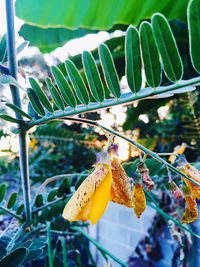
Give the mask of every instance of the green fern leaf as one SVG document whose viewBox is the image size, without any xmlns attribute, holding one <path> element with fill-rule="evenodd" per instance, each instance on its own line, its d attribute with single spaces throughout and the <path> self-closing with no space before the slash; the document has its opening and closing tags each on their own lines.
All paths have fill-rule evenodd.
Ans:
<svg viewBox="0 0 200 267">
<path fill-rule="evenodd" d="M 103 102 L 105 98 L 105 94 L 103 86 L 98 69 L 94 59 L 91 53 L 87 51 L 84 51 L 82 55 L 82 60 L 86 75 L 87 80 L 90 88 L 91 93 L 97 102 Z"/>
<path fill-rule="evenodd" d="M 27 90 L 27 94 L 30 101 L 33 109 L 34 109 L 36 113 L 40 114 L 41 116 L 45 116 L 45 112 L 42 105 L 41 104 L 39 99 L 37 95 L 33 89 L 31 88 L 30 88 Z"/>
<path fill-rule="evenodd" d="M 156 45 L 151 26 L 148 22 L 143 22 L 140 26 L 139 33 L 140 31 L 141 46 L 143 58 L 145 73 L 147 82 L 150 87 L 155 88 L 159 86 L 161 82 L 161 75 L 162 71 L 160 62 L 158 50 Z"/>
<path fill-rule="evenodd" d="M 154 35 L 158 48 L 159 52 L 161 56 L 164 68 L 167 78 L 173 82 L 176 82 L 182 78 L 183 72 L 183 67 L 180 55 L 177 46 L 175 39 L 169 24 L 167 20 L 162 14 L 157 13 L 152 16 L 152 26 Z"/>
<path fill-rule="evenodd" d="M 10 103 L 6 103 L 6 107 L 7 106 L 13 110 L 13 111 L 19 115 L 23 116 L 21 117 L 27 117 L 25 118 L 31 119 L 31 116 L 23 111 L 23 110 L 14 104 Z"/>
<path fill-rule="evenodd" d="M 114 96 L 114 97 L 119 98 L 121 95 L 120 89 L 119 80 L 116 69 L 114 63 L 111 53 L 109 49 L 105 44 L 101 44 L 99 47 L 99 55 L 105 78 L 107 86 L 110 91 Z"/>
<path fill-rule="evenodd" d="M 38 97 L 41 102 L 42 105 L 51 113 L 55 112 L 54 111 L 47 97 L 36 80 L 34 78 L 30 77 L 29 80 L 31 86 L 33 90 L 34 90 Z"/>
<path fill-rule="evenodd" d="M 64 111 L 65 108 L 64 103 L 62 97 L 61 97 L 59 92 L 58 92 L 57 88 L 55 88 L 51 81 L 51 80 L 48 76 L 46 79 L 46 83 L 49 91 L 52 97 L 53 101 L 54 101 L 56 106 L 60 109 Z"/>
<path fill-rule="evenodd" d="M 59 89 L 64 100 L 66 104 L 73 108 L 75 108 L 77 103 L 76 100 L 74 93 L 71 88 L 64 76 L 63 74 L 57 67 L 53 66 L 52 65 L 51 70 L 52 74 Z"/>
<path fill-rule="evenodd" d="M 7 204 L 7 208 L 10 209 L 15 205 L 18 195 L 18 193 L 17 192 L 13 192 L 10 196 L 8 201 Z"/>
<path fill-rule="evenodd" d="M 15 123 L 22 123 L 20 124 L 24 123 L 23 120 L 17 119 L 5 114 L 0 114 L 0 118 L 7 121 Z"/>
<path fill-rule="evenodd" d="M 126 75 L 128 84 L 131 91 L 135 93 L 135 94 L 141 89 L 142 77 L 142 72 L 141 74 L 142 68 L 140 51 L 139 36 L 138 32 L 136 28 L 132 26 L 129 26 L 129 27 L 126 34 L 125 41 L 125 48 L 126 68 Z"/>
<path fill-rule="evenodd" d="M 193 0 L 191 1 L 190 1 L 188 6 L 187 13 L 188 23 L 189 37 L 190 53 L 192 64 L 196 71 L 200 73 L 200 0 Z"/>
<path fill-rule="evenodd" d="M 67 70 L 68 74 L 73 86 L 77 96 L 81 103 L 85 105 L 88 105 L 90 101 L 89 95 L 87 91 L 86 87 L 82 78 L 78 70 L 72 61 L 68 60 L 65 62 L 65 66 Z"/>
</svg>

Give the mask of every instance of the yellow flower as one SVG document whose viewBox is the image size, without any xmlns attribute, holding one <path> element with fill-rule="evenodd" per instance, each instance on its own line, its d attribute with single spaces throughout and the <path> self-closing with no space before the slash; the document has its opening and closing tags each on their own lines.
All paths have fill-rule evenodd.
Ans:
<svg viewBox="0 0 200 267">
<path fill-rule="evenodd" d="M 146 207 L 146 202 L 145 193 L 144 193 L 142 185 L 138 183 L 135 183 L 134 187 L 133 188 L 133 201 L 134 211 L 137 217 L 140 218 L 141 214 L 142 214 Z"/>
<path fill-rule="evenodd" d="M 185 198 L 186 204 L 186 208 L 181 220 L 182 223 L 187 224 L 194 222 L 198 217 L 198 209 L 196 201 L 190 196 L 186 196 Z"/>
<path fill-rule="evenodd" d="M 116 157 L 113 157 L 112 162 L 112 176 L 113 180 L 110 195 L 111 193 L 111 200 L 116 203 L 127 206 L 128 207 L 133 207 L 133 200 L 132 195 L 130 182 L 128 177 L 125 171 L 121 165 Z"/>
<path fill-rule="evenodd" d="M 37 146 L 38 142 L 35 138 L 31 138 L 30 143 L 29 141 L 29 146 L 34 152 L 37 148 Z"/>
<path fill-rule="evenodd" d="M 71 221 L 76 221 L 80 220 L 85 221 L 89 220 L 94 225 L 101 217 L 105 211 L 107 207 L 110 200 L 110 193 L 112 181 L 112 176 L 111 169 L 108 157 L 106 154 L 107 159 L 100 160 L 98 164 L 96 164 L 95 169 L 84 181 L 73 195 L 66 205 L 63 212 L 63 216 L 66 220 Z"/>
</svg>

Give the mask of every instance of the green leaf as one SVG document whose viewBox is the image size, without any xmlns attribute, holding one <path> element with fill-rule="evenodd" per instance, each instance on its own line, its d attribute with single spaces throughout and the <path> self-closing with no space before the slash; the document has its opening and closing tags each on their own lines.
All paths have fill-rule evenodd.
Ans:
<svg viewBox="0 0 200 267">
<path fill-rule="evenodd" d="M 2 259 L 0 262 L 0 267 L 18 267 L 24 260 L 28 252 L 28 250 L 26 248 L 22 247 L 19 248 L 13 251 L 9 254 L 3 258 Z"/>
<path fill-rule="evenodd" d="M 53 201 L 55 197 L 57 194 L 57 189 L 52 189 L 49 193 L 47 198 L 48 202 L 49 202 Z"/>
<path fill-rule="evenodd" d="M 25 89 L 18 83 L 16 79 L 15 79 L 10 75 L 3 75 L 1 76 L 0 77 L 0 84 L 11 85 L 21 88 L 23 90 Z"/>
<path fill-rule="evenodd" d="M 0 61 L 2 64 L 6 61 L 7 55 L 6 39 L 6 34 L 4 34 L 0 40 Z"/>
<path fill-rule="evenodd" d="M 88 105 L 90 100 L 89 95 L 87 91 L 86 87 L 82 78 L 78 70 L 72 61 L 68 60 L 65 63 L 66 68 L 67 72 L 75 90 L 77 96 L 81 103 L 85 105 Z"/>
<path fill-rule="evenodd" d="M 108 88 L 113 95 L 117 98 L 118 98 L 121 96 L 120 89 L 119 81 L 117 73 L 112 56 L 109 49 L 105 44 L 101 44 L 99 47 L 99 55 L 105 78 Z"/>
<path fill-rule="evenodd" d="M 36 25 L 43 28 L 54 27 L 62 27 L 70 29 L 76 29 L 80 27 L 95 29 L 108 29 L 118 23 L 129 25 L 130 24 L 137 25 L 143 18 L 150 18 L 151 15 L 156 12 L 162 12 L 169 18 L 178 18 L 185 21 L 186 19 L 186 7 L 188 2 L 187 0 L 175 1 L 171 0 L 159 1 L 154 2 L 147 0 L 140 1 L 136 0 L 111 1 L 103 0 L 85 0 L 83 1 L 77 0 L 59 1 L 59 6 L 57 0 L 50 0 L 52 1 L 44 0 L 43 1 L 37 0 L 16 0 L 16 15 L 21 19 L 32 25 Z"/>
<path fill-rule="evenodd" d="M 189 41 L 190 53 L 192 64 L 196 71 L 200 73 L 200 0 L 191 0 L 189 3 L 187 11 L 188 24 L 189 36 Z"/>
<path fill-rule="evenodd" d="M 64 100 L 70 107 L 75 108 L 77 103 L 73 92 L 70 86 L 62 73 L 57 67 L 53 66 L 52 65 L 51 70 L 52 74 L 59 89 Z"/>
<path fill-rule="evenodd" d="M 165 73 L 169 80 L 173 82 L 175 82 L 181 79 L 183 74 L 183 67 L 181 59 L 175 39 L 169 24 L 166 18 L 161 14 L 158 13 L 153 15 L 151 20 L 152 22 L 152 26 L 154 35 L 158 48 L 159 52 L 161 56 Z"/>
<path fill-rule="evenodd" d="M 42 105 L 41 104 L 39 99 L 37 95 L 33 89 L 31 88 L 30 87 L 27 91 L 27 94 L 29 99 L 31 103 L 32 108 L 34 109 L 36 113 L 40 114 L 41 116 L 45 116 L 45 112 Z"/>
<path fill-rule="evenodd" d="M 22 123 L 20 124 L 24 123 L 23 120 L 17 119 L 5 114 L 0 114 L 0 118 L 7 121 L 15 123 Z"/>
<path fill-rule="evenodd" d="M 30 77 L 29 80 L 31 86 L 33 90 L 34 90 L 42 104 L 50 113 L 53 113 L 54 111 L 47 97 L 36 80 L 34 78 Z"/>
<path fill-rule="evenodd" d="M 29 115 L 20 108 L 14 104 L 10 103 L 6 103 L 6 107 L 7 106 L 10 108 L 16 113 L 22 116 L 23 117 L 25 117 L 29 119 L 32 119 L 30 115 Z"/>
<path fill-rule="evenodd" d="M 22 42 L 19 46 L 18 46 L 16 50 L 17 54 L 19 54 L 21 52 L 28 46 L 29 42 L 27 41 Z"/>
<path fill-rule="evenodd" d="M 24 204 L 22 204 L 17 208 L 16 213 L 17 215 L 21 215 L 24 210 Z"/>
<path fill-rule="evenodd" d="M 126 67 L 126 75 L 128 84 L 132 92 L 136 93 L 141 89 L 142 79 L 142 68 L 140 51 L 139 36 L 138 32 L 136 28 L 132 26 L 129 26 L 129 27 L 126 34 L 125 43 L 125 47 Z"/>
<path fill-rule="evenodd" d="M 7 188 L 7 184 L 5 183 L 4 183 L 0 185 L 0 203 L 3 201 L 6 193 Z"/>
<path fill-rule="evenodd" d="M 35 202 L 35 206 L 37 207 L 41 207 L 43 204 L 43 197 L 40 193 L 39 195 L 37 195 Z"/>
<path fill-rule="evenodd" d="M 148 22 L 142 22 L 140 26 L 139 33 L 140 31 L 141 46 L 143 58 L 143 60 L 145 72 L 147 82 L 150 87 L 155 88 L 159 86 L 161 82 L 161 77 L 162 72 L 161 65 L 160 63 L 158 50 L 155 41 L 151 26 Z"/>
<path fill-rule="evenodd" d="M 52 97 L 53 101 L 54 101 L 56 106 L 60 109 L 64 111 L 65 108 L 63 100 L 59 92 L 52 83 L 50 78 L 48 76 L 46 79 L 46 83 L 49 91 Z"/>
<path fill-rule="evenodd" d="M 10 209 L 15 205 L 18 195 L 18 193 L 17 192 L 13 192 L 10 196 L 8 201 L 7 204 L 7 208 Z"/>
<path fill-rule="evenodd" d="M 103 86 L 98 69 L 94 59 L 91 53 L 87 51 L 84 51 L 82 55 L 82 60 L 86 75 L 87 80 L 90 88 L 91 93 L 97 102 L 103 102 L 105 98 L 105 94 Z"/>
<path fill-rule="evenodd" d="M 30 46 L 35 46 L 39 48 L 42 53 L 49 53 L 57 48 L 62 46 L 67 42 L 73 39 L 82 37 L 86 35 L 87 34 L 95 33 L 98 31 L 94 30 L 84 29 L 81 28 L 74 30 L 63 28 L 46 28 L 46 29 L 31 25 L 25 24 L 20 28 L 19 33 L 19 35 L 30 42 Z"/>
</svg>

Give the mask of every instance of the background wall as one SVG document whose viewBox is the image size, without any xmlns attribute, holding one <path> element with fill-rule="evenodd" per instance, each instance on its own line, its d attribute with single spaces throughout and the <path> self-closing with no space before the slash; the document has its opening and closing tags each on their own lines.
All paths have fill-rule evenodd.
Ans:
<svg viewBox="0 0 200 267">
<path fill-rule="evenodd" d="M 148 229 L 151 225 L 152 219 L 156 212 L 148 206 L 139 220 L 134 214 L 133 210 L 117 204 L 110 202 L 109 206 L 107 210 L 98 224 L 94 226 L 90 226 L 89 231 L 90 235 L 96 239 L 101 244 L 112 253 L 118 257 L 122 260 L 126 262 L 135 249 L 138 243 L 145 235 Z M 98 254 L 92 244 L 91 247 L 92 251 L 96 258 L 96 261 L 99 267 L 105 266 L 105 262 L 101 255 Z M 114 263 L 113 267 L 121 266 Z"/>
</svg>

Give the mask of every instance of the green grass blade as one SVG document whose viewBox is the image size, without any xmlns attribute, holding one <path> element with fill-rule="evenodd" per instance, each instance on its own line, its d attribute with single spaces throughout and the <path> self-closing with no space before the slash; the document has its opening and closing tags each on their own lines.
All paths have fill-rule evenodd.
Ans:
<svg viewBox="0 0 200 267">
<path fill-rule="evenodd" d="M 52 74 L 59 89 L 64 100 L 66 104 L 73 108 L 75 108 L 77 103 L 76 100 L 74 93 L 64 76 L 63 74 L 57 67 L 53 66 L 52 65 L 51 70 Z"/>
<path fill-rule="evenodd" d="M 159 86 L 161 82 L 161 76 L 162 72 L 161 65 L 159 58 L 159 55 L 155 40 L 150 23 L 146 22 L 143 22 L 140 26 L 139 32 L 140 32 L 141 45 L 143 60 L 146 78 L 147 82 L 150 87 L 155 88 Z"/>
<path fill-rule="evenodd" d="M 169 80 L 173 82 L 175 82 L 181 79 L 183 74 L 183 67 L 181 59 L 175 39 L 169 24 L 167 20 L 162 14 L 157 13 L 152 16 L 151 22 L 152 20 L 152 26 L 154 35 L 163 64 L 164 69 L 165 73 Z"/>
<path fill-rule="evenodd" d="M 30 77 L 29 80 L 31 86 L 33 90 L 34 90 L 38 97 L 42 105 L 51 113 L 55 112 L 54 111 L 49 101 L 49 100 L 43 91 L 38 83 L 34 78 Z"/>
<path fill-rule="evenodd" d="M 126 74 L 128 85 L 132 92 L 136 94 L 141 88 L 142 80 L 142 68 L 141 57 L 139 40 L 139 36 L 138 32 L 136 28 L 130 25 L 126 33 L 125 42 L 125 50 L 126 70 Z"/>
<path fill-rule="evenodd" d="M 114 97 L 119 98 L 121 95 L 120 89 L 119 80 L 116 69 L 114 63 L 111 53 L 109 49 L 105 44 L 101 44 L 99 47 L 99 55 L 105 78 L 107 86 L 110 91 L 114 96 Z"/>
<path fill-rule="evenodd" d="M 53 260 L 53 252 L 51 242 L 51 231 L 50 224 L 51 223 L 47 222 L 47 245 L 48 255 L 48 259 L 49 267 L 54 267 Z"/>
<path fill-rule="evenodd" d="M 81 103 L 85 105 L 88 105 L 90 101 L 89 95 L 87 91 L 86 87 L 82 78 L 78 70 L 73 62 L 69 60 L 68 59 L 65 63 L 65 66 L 68 74 L 73 86 L 76 93 L 76 95 Z"/>
<path fill-rule="evenodd" d="M 63 267 L 68 267 L 67 260 L 67 252 L 66 248 L 65 239 L 63 236 L 60 238 L 61 242 L 62 253 L 63 261 Z"/>
<path fill-rule="evenodd" d="M 82 60 L 86 75 L 87 80 L 90 88 L 91 93 L 97 102 L 103 102 L 105 98 L 105 94 L 103 86 L 98 69 L 94 59 L 91 53 L 87 51 L 84 51 L 82 55 Z"/>
<path fill-rule="evenodd" d="M 10 103 L 6 103 L 6 107 L 7 106 L 11 109 L 16 113 L 22 116 L 23 117 L 25 117 L 29 119 L 32 119 L 30 115 L 25 112 L 20 108 L 14 104 Z"/>
<path fill-rule="evenodd" d="M 36 113 L 40 114 L 41 116 L 45 116 L 45 112 L 42 105 L 41 104 L 39 99 L 37 95 L 33 89 L 31 88 L 30 88 L 27 90 L 27 94 L 31 104 Z"/>
<path fill-rule="evenodd" d="M 189 2 L 189 3 L 187 11 L 188 26 L 189 34 L 189 39 L 190 55 L 193 67 L 194 67 L 196 71 L 200 73 L 200 0 L 193 0 Z"/>
<path fill-rule="evenodd" d="M 58 88 L 55 88 L 51 81 L 52 80 L 48 77 L 47 79 L 46 77 L 46 82 L 48 89 L 55 104 L 58 108 L 64 111 L 65 108 L 63 100 L 58 90 L 56 89 Z"/>
</svg>

